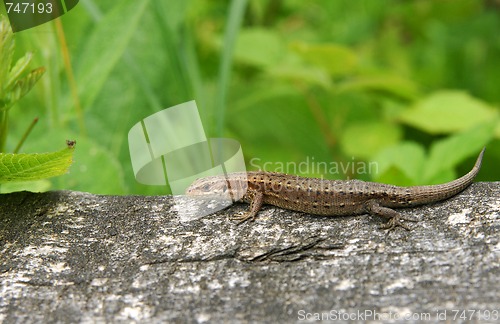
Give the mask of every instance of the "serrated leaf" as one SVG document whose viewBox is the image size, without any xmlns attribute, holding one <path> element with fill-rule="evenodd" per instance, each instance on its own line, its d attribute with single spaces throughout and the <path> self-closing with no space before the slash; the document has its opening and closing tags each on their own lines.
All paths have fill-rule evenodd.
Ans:
<svg viewBox="0 0 500 324">
<path fill-rule="evenodd" d="M 8 78 L 6 83 L 3 90 L 8 91 L 12 87 L 15 82 L 15 81 L 19 79 L 20 75 L 24 73 L 32 58 L 32 53 L 27 53 L 24 57 L 20 58 L 15 64 L 13 68 L 10 70 Z"/>
<path fill-rule="evenodd" d="M 492 119 L 498 114 L 493 107 L 482 101 L 471 96 L 465 92 L 457 91 L 439 91 L 416 103 L 414 107 L 405 111 L 400 115 L 400 119 L 407 124 L 432 134 L 452 133 L 470 128 L 478 124 Z"/>
<path fill-rule="evenodd" d="M 30 181 L 43 179 L 60 175 L 67 173 L 72 161 L 74 149 L 74 145 L 69 145 L 64 149 L 56 152 L 48 153 L 17 154 L 7 153 L 0 153 L 0 183 L 24 181 Z"/>
<path fill-rule="evenodd" d="M 73 160 L 78 162 L 71 169 L 71 173 L 49 180 L 52 183 L 51 190 L 76 190 L 101 194 L 125 194 L 127 190 L 124 180 L 123 164 L 118 161 L 115 155 L 106 148 L 101 146 L 101 142 L 87 137 L 85 138 L 79 138 L 77 144 L 78 148 L 73 155 Z M 50 150 L 51 144 L 61 139 L 61 130 L 53 129 L 44 131 L 42 137 L 39 129 L 33 131 L 32 138 L 23 145 L 25 152 L 33 152 Z M 78 136 L 69 132 L 64 132 L 64 137 L 69 138 Z"/>
<path fill-rule="evenodd" d="M 9 92 L 7 93 L 5 102 L 7 107 L 11 106 L 29 92 L 45 72 L 45 68 L 41 67 L 32 71 L 27 75 L 23 78 L 18 80 Z"/>
</svg>

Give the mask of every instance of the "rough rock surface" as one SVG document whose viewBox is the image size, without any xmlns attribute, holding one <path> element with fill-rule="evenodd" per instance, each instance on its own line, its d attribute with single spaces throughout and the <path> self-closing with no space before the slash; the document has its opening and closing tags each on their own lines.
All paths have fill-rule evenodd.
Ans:
<svg viewBox="0 0 500 324">
<path fill-rule="evenodd" d="M 186 321 L 191 322 L 233 321 L 298 322 L 308 319 L 394 320 L 401 323 L 406 315 L 414 320 L 463 319 L 470 316 L 487 321 L 500 320 L 500 182 L 492 183 L 476 183 L 449 201 L 401 211 L 403 215 L 421 220 L 411 224 L 412 232 L 399 228 L 389 233 L 377 227 L 385 220 L 371 216 L 333 217 L 312 216 L 268 206 L 263 209 L 256 221 L 239 225 L 227 220 L 228 215 L 245 210 L 246 205 L 238 205 L 197 220 L 182 221 L 175 211 L 174 197 L 104 196 L 65 191 L 44 193 L 19 192 L 0 196 L 0 320 L 7 322 L 134 322 Z"/>
</svg>

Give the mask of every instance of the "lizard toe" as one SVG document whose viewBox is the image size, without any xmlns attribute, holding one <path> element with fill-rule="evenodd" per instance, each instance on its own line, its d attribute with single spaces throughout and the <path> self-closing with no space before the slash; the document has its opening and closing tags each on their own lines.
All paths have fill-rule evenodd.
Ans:
<svg viewBox="0 0 500 324">
<path fill-rule="evenodd" d="M 380 227 L 382 229 L 387 229 L 388 231 L 389 232 L 393 230 L 398 226 L 403 228 L 408 231 L 409 231 L 412 229 L 405 224 L 401 222 L 399 217 L 392 217 L 388 222 Z"/>
<path fill-rule="evenodd" d="M 246 212 L 246 213 L 234 215 L 230 216 L 230 220 L 238 221 L 238 225 L 243 223 L 248 220 L 250 221 L 254 221 L 256 216 L 249 212 Z"/>
</svg>

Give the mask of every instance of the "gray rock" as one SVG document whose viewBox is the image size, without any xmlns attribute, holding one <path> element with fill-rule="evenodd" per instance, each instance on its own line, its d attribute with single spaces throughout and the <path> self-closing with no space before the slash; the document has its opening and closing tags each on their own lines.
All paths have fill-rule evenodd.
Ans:
<svg viewBox="0 0 500 324">
<path fill-rule="evenodd" d="M 41 193 L 20 192 L 0 196 L 0 320 L 7 322 L 145 322 L 178 321 L 199 322 L 230 321 L 299 322 L 304 319 L 382 320 L 399 319 L 394 322 L 403 322 L 403 316 L 413 316 L 413 321 L 438 318 L 452 321 L 464 316 L 487 321 L 500 320 L 500 183 L 474 183 L 461 194 L 447 201 L 417 208 L 401 210 L 404 216 L 422 220 L 411 224 L 412 232 L 399 228 L 389 233 L 378 228 L 385 220 L 371 216 L 333 217 L 312 216 L 268 206 L 261 211 L 257 220 L 239 225 L 227 219 L 228 215 L 245 210 L 246 205 L 238 205 L 212 215 L 192 220 L 181 219 L 176 215 L 173 196 L 146 197 L 142 196 L 104 196 L 68 191 Z"/>
</svg>

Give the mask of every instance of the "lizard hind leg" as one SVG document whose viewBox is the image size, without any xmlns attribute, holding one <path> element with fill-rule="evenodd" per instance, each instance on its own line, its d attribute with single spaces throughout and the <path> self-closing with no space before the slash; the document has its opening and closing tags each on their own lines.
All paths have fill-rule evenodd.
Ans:
<svg viewBox="0 0 500 324">
<path fill-rule="evenodd" d="M 407 230 L 412 230 L 407 225 L 401 222 L 401 220 L 410 221 L 415 222 L 415 220 L 408 219 L 401 217 L 400 213 L 390 208 L 382 206 L 375 200 L 371 200 L 366 203 L 365 207 L 368 213 L 386 218 L 388 219 L 388 222 L 380 227 L 380 228 L 384 229 L 388 229 L 390 231 L 394 229 L 399 226 Z"/>
<path fill-rule="evenodd" d="M 239 221 L 238 225 L 248 220 L 253 221 L 255 220 L 257 214 L 261 208 L 263 204 L 263 193 L 258 191 L 250 191 L 250 189 L 247 193 L 248 198 L 250 201 L 250 207 L 248 211 L 242 214 L 237 215 L 233 215 L 229 218 L 232 220 Z"/>
</svg>

